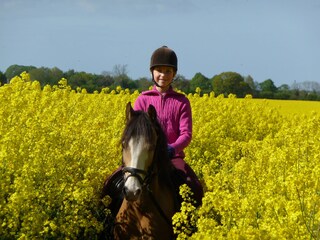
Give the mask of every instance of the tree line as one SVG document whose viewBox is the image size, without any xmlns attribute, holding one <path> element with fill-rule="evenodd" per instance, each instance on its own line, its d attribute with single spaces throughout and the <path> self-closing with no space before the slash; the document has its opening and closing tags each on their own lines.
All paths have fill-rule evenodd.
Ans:
<svg viewBox="0 0 320 240">
<path fill-rule="evenodd" d="M 256 98 L 279 99 L 306 100 L 320 100 L 320 84 L 316 82 L 309 82 L 295 83 L 290 86 L 287 83 L 277 87 L 270 78 L 260 83 L 256 81 L 249 75 L 243 76 L 235 72 L 223 72 L 209 78 L 200 73 L 196 73 L 192 79 L 186 79 L 183 75 L 177 74 L 172 86 L 187 94 L 198 92 L 200 88 L 202 94 L 214 92 L 216 96 L 222 94 L 226 96 L 232 93 L 241 98 L 249 94 Z M 59 80 L 63 78 L 67 79 L 69 84 L 73 89 L 84 88 L 90 93 L 96 91 L 100 92 L 104 88 L 114 89 L 118 86 L 131 91 L 139 90 L 140 92 L 148 89 L 153 83 L 150 78 L 144 77 L 135 80 L 130 78 L 128 74 L 126 65 L 115 65 L 111 72 L 106 71 L 99 74 L 94 74 L 81 71 L 77 72 L 71 69 L 65 72 L 56 67 L 52 68 L 42 67 L 38 68 L 33 66 L 11 65 L 4 73 L 0 71 L 0 77 L 1 85 L 9 82 L 11 78 L 20 74 L 25 71 L 29 73 L 32 80 L 36 80 L 40 82 L 41 86 L 50 85 L 57 85 Z"/>
</svg>

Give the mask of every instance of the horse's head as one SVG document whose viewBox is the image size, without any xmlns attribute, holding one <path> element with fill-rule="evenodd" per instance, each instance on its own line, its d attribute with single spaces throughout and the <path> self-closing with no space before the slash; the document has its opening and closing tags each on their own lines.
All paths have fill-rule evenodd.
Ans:
<svg viewBox="0 0 320 240">
<path fill-rule="evenodd" d="M 142 187 L 147 184 L 148 179 L 150 178 L 154 169 L 153 161 L 157 146 L 159 127 L 160 126 L 157 121 L 157 114 L 155 109 L 151 104 L 149 107 L 147 113 L 142 111 L 134 111 L 131 106 L 131 103 L 128 103 L 126 109 L 126 126 L 122 138 L 123 169 L 125 182 L 124 185 L 124 192 L 125 198 L 129 201 L 134 201 L 138 199 L 142 191 Z"/>
</svg>

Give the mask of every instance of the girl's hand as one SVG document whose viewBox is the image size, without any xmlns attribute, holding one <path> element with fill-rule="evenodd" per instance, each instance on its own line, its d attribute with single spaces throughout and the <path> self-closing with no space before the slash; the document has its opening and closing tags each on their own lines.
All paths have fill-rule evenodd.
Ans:
<svg viewBox="0 0 320 240">
<path fill-rule="evenodd" d="M 173 158 L 175 154 L 175 150 L 172 146 L 168 145 L 167 148 L 169 158 Z"/>
</svg>

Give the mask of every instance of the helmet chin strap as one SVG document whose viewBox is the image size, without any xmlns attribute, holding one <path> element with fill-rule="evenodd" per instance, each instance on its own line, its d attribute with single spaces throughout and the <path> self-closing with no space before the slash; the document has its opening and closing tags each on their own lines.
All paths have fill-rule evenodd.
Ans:
<svg viewBox="0 0 320 240">
<path fill-rule="evenodd" d="M 162 88 L 154 79 L 152 75 L 152 80 L 157 87 Z"/>
</svg>

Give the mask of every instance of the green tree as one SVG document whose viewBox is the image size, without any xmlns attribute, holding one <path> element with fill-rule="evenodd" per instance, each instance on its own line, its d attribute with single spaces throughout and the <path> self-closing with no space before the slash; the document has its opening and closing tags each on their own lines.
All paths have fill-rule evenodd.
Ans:
<svg viewBox="0 0 320 240">
<path fill-rule="evenodd" d="M 94 82 L 95 76 L 95 75 L 88 73 L 81 71 L 83 72 L 76 72 L 67 79 L 68 80 L 68 84 L 74 89 L 79 88 L 77 87 L 84 88 L 87 90 L 87 91 L 92 93 L 94 90 L 98 90 L 97 89 Z"/>
<path fill-rule="evenodd" d="M 52 68 L 52 69 L 45 67 L 41 67 L 39 68 L 31 69 L 29 73 L 30 73 L 31 80 L 36 80 L 40 82 L 42 86 L 49 85 L 54 85 L 58 84 L 58 82 L 64 75 L 62 71 L 56 67 Z"/>
<path fill-rule="evenodd" d="M 261 91 L 269 91 L 275 93 L 277 91 L 277 87 L 275 86 L 273 81 L 270 79 L 268 79 L 264 81 L 259 84 Z"/>
<path fill-rule="evenodd" d="M 145 77 L 141 78 L 140 78 L 135 81 L 136 82 L 137 90 L 140 92 L 145 91 L 149 89 L 149 87 L 153 85 L 153 82 L 149 79 Z"/>
<path fill-rule="evenodd" d="M 306 97 L 306 100 L 311 100 L 315 101 L 320 99 L 320 98 L 316 91 L 311 91 L 310 93 L 309 91 Z"/>
<path fill-rule="evenodd" d="M 290 89 L 289 85 L 287 84 L 283 84 L 276 90 L 283 91 L 289 91 Z"/>
<path fill-rule="evenodd" d="M 216 95 L 224 94 L 226 96 L 230 94 L 235 94 L 239 97 L 243 97 L 247 94 L 252 94 L 252 90 L 247 82 L 245 82 L 243 77 L 239 74 L 235 72 L 224 72 L 220 74 L 213 77 L 212 80 L 213 91 L 214 91 Z"/>
<path fill-rule="evenodd" d="M 284 84 L 280 86 L 274 94 L 274 98 L 277 99 L 289 99 L 291 94 L 291 92 L 289 86 L 286 84 Z"/>
<path fill-rule="evenodd" d="M 57 81 L 61 80 L 62 77 L 63 79 L 64 75 L 63 71 L 56 67 L 52 67 L 54 68 L 51 68 L 51 73 L 52 79 L 56 80 Z"/>
<path fill-rule="evenodd" d="M 70 69 L 66 72 L 64 72 L 64 78 L 68 79 L 73 75 L 76 73 L 74 69 Z"/>
<path fill-rule="evenodd" d="M 190 87 L 190 81 L 186 79 L 183 75 L 177 74 L 175 78 L 175 79 L 172 84 L 173 88 L 175 88 L 185 93 L 189 93 L 191 92 Z"/>
<path fill-rule="evenodd" d="M 252 75 L 247 75 L 249 76 L 244 77 L 244 81 L 248 84 L 252 92 L 252 94 L 254 97 L 258 95 L 258 93 L 259 83 L 255 81 L 254 80 L 251 76 Z"/>
<path fill-rule="evenodd" d="M 208 93 L 212 91 L 212 87 L 210 79 L 209 79 L 200 73 L 196 73 L 194 77 L 191 79 L 190 84 L 190 90 L 191 92 L 195 92 L 196 88 L 198 87 L 200 88 L 202 93 Z"/>
<path fill-rule="evenodd" d="M 274 83 L 271 79 L 267 79 L 259 84 L 260 90 L 260 94 L 258 95 L 262 98 L 274 98 L 276 91 L 277 93 L 277 88 L 274 84 Z"/>
<path fill-rule="evenodd" d="M 114 84 L 114 80 L 112 76 L 108 75 L 98 75 L 96 79 L 95 83 L 98 89 L 96 90 L 100 90 L 105 87 L 109 87 L 113 85 Z"/>
<path fill-rule="evenodd" d="M 0 86 L 6 83 L 7 83 L 7 79 L 5 75 L 1 70 L 0 73 Z"/>
<path fill-rule="evenodd" d="M 27 71 L 25 72 L 30 72 L 30 70 L 35 69 L 37 68 L 33 66 L 26 66 L 20 65 L 14 64 L 16 65 L 12 65 L 8 67 L 5 73 L 7 80 L 9 81 L 14 77 L 20 75 L 22 72 Z"/>
</svg>

